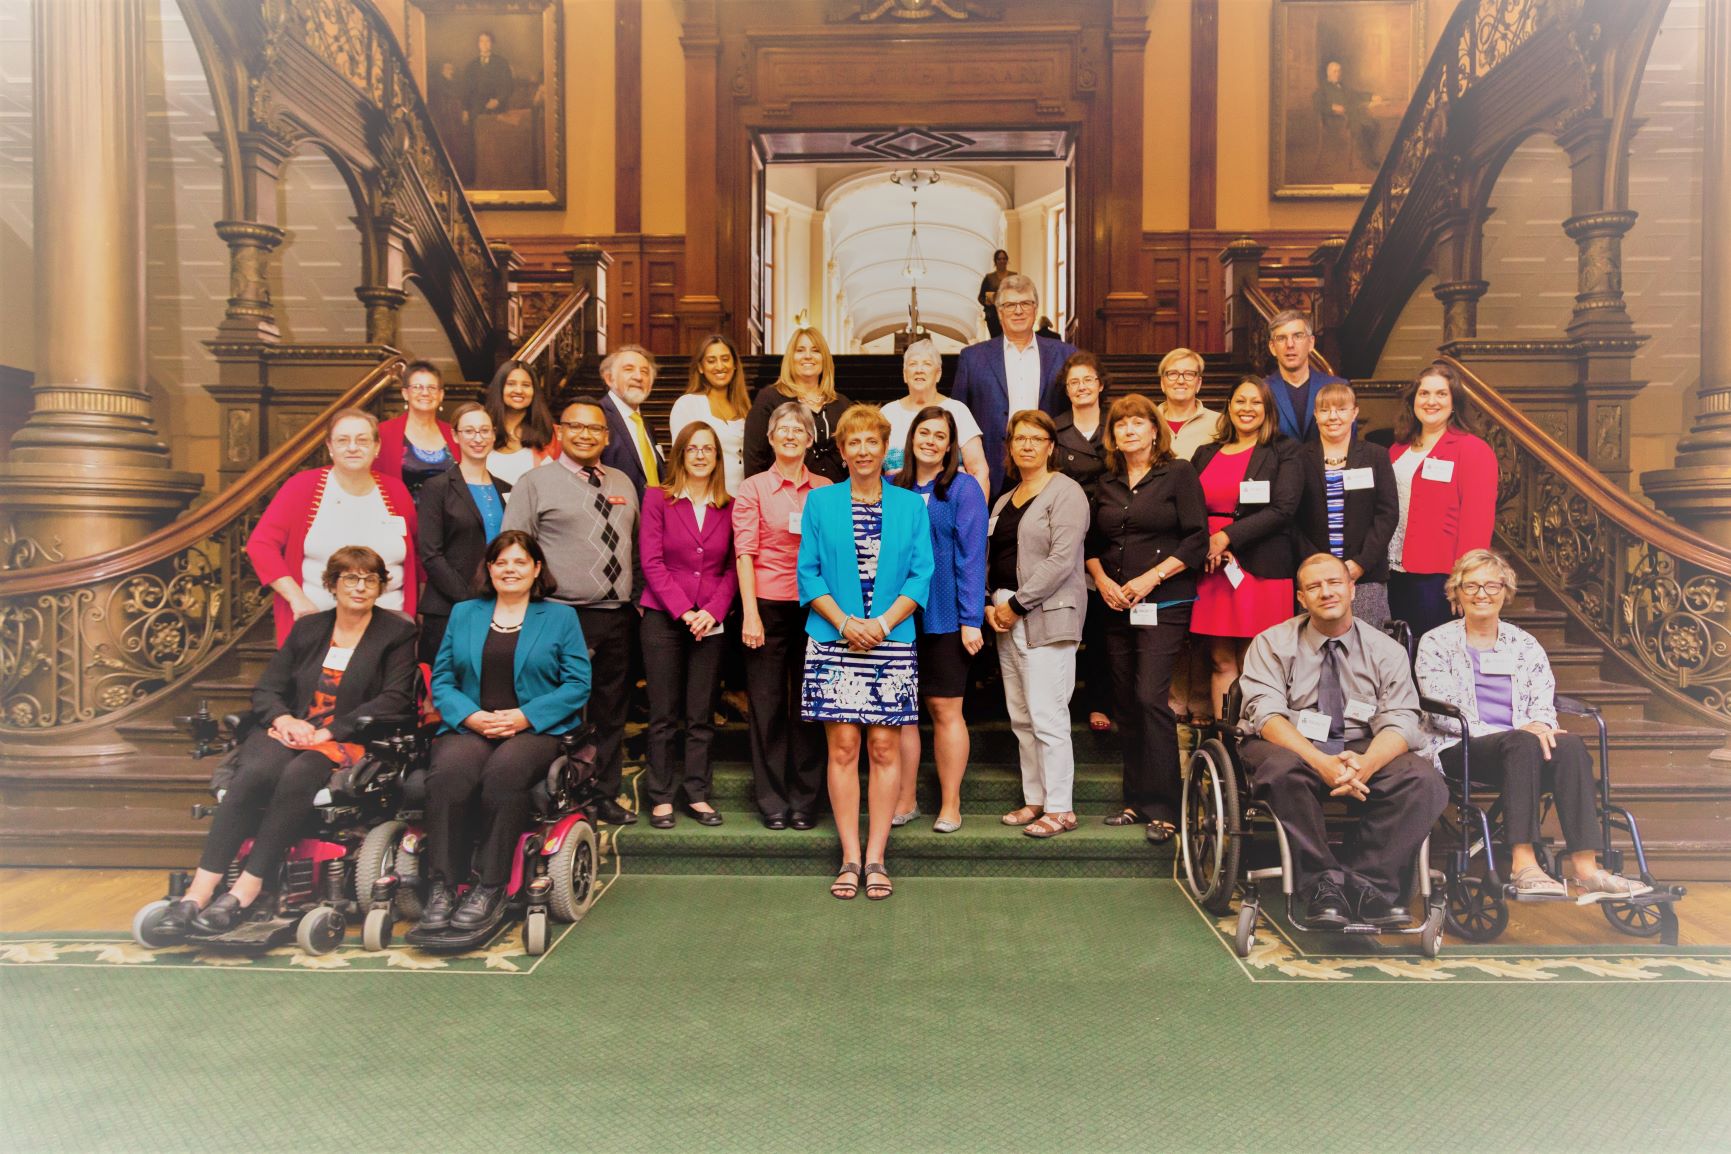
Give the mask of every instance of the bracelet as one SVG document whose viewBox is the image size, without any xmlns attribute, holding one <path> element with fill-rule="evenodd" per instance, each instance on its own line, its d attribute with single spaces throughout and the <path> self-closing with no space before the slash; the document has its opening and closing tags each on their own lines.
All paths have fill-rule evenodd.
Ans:
<svg viewBox="0 0 1731 1154">
<path fill-rule="evenodd" d="M 880 615 L 876 620 L 883 631 L 885 637 L 887 638 L 892 629 L 887 620 L 887 615 Z"/>
</svg>

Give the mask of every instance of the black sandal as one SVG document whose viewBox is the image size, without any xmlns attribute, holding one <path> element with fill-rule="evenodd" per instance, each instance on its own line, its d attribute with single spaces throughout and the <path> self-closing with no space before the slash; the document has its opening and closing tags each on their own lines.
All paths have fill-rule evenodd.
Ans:
<svg viewBox="0 0 1731 1154">
<path fill-rule="evenodd" d="M 1103 823 L 1108 826 L 1121 827 L 1144 823 L 1145 819 L 1138 811 L 1130 807 L 1125 807 L 1119 812 L 1104 818 Z"/>
<path fill-rule="evenodd" d="M 1172 822 L 1162 819 L 1155 819 L 1146 824 L 1145 834 L 1146 840 L 1153 844 L 1164 844 L 1172 840 L 1176 832 L 1176 826 Z"/>
<path fill-rule="evenodd" d="M 878 876 L 884 879 L 881 883 L 866 882 L 865 888 L 868 900 L 879 901 L 886 899 L 893 894 L 893 884 L 883 863 L 868 863 L 865 867 L 865 877 Z"/>
<path fill-rule="evenodd" d="M 836 878 L 829 888 L 831 896 L 841 900 L 851 900 L 856 897 L 859 891 L 862 872 L 861 867 L 858 863 L 844 862 L 839 869 Z M 854 880 L 850 882 L 843 882 L 842 877 L 851 876 Z"/>
</svg>

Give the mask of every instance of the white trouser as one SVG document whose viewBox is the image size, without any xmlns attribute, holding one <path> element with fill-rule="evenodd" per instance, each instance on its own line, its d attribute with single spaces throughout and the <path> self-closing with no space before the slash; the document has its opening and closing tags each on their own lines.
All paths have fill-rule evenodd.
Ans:
<svg viewBox="0 0 1731 1154">
<path fill-rule="evenodd" d="M 1057 813 L 1073 811 L 1074 758 L 1069 705 L 1074 687 L 1078 644 L 1075 640 L 1030 648 L 1026 643 L 1026 623 L 1019 620 L 1009 633 L 997 635 L 997 646 L 1009 717 L 1019 746 L 1024 802 Z M 993 600 L 1000 604 L 1011 596 L 1008 591 L 998 591 Z"/>
</svg>

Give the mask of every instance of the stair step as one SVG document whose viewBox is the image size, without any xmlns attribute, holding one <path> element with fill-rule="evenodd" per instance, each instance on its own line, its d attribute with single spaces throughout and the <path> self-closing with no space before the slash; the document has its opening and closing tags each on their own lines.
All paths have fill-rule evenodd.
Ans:
<svg viewBox="0 0 1731 1154">
<path fill-rule="evenodd" d="M 1559 691 L 1595 705 L 1602 711 L 1607 722 L 1613 729 L 1625 722 L 1642 720 L 1644 706 L 1652 698 L 1652 691 L 1643 686 L 1591 678 L 1559 679 Z"/>
</svg>

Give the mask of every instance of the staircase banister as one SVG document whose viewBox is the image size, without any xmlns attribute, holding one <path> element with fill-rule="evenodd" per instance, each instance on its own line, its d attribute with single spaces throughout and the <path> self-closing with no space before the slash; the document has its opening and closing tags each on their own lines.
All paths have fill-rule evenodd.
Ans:
<svg viewBox="0 0 1731 1154">
<path fill-rule="evenodd" d="M 1712 572 L 1731 578 L 1731 552 L 1633 499 L 1573 452 L 1559 445 L 1513 404 L 1490 387 L 1461 361 L 1446 355 L 1437 359 L 1458 371 L 1471 401 L 1508 433 L 1515 443 L 1565 479 L 1595 508 L 1624 529 L 1678 558 Z"/>
<path fill-rule="evenodd" d="M 1245 299 L 1260 317 L 1265 325 L 1280 311 L 1266 292 L 1256 285 L 1245 285 L 1242 289 Z M 1309 355 L 1310 364 L 1329 376 L 1336 375 L 1333 366 L 1321 352 L 1313 347 Z"/>
<path fill-rule="evenodd" d="M 529 362 L 534 362 L 550 349 L 560 333 L 580 312 L 590 299 L 590 292 L 585 288 L 580 288 L 565 297 L 514 355 L 513 359 Z"/>
<path fill-rule="evenodd" d="M 0 572 L 0 599 L 58 591 L 73 585 L 89 585 L 115 578 L 169 558 L 212 535 L 299 469 L 324 437 L 329 418 L 344 408 L 364 407 L 399 377 L 406 363 L 402 357 L 391 357 L 381 362 L 286 441 L 253 466 L 242 478 L 202 507 L 134 543 L 98 554 L 26 569 Z"/>
</svg>

